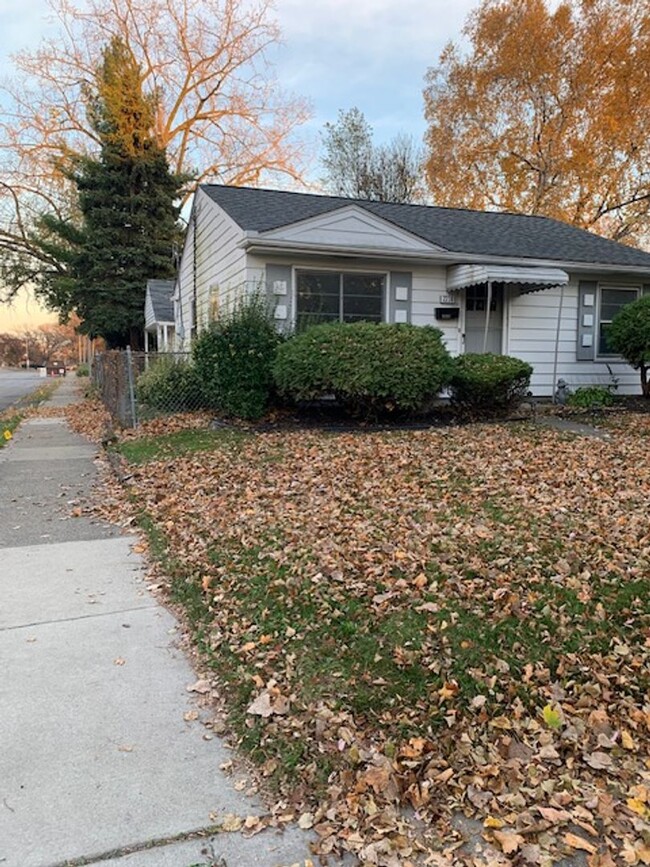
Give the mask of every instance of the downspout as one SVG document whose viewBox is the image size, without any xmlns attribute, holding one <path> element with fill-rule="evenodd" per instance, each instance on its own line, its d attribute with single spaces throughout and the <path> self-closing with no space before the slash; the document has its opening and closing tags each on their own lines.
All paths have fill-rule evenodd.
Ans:
<svg viewBox="0 0 650 867">
<path fill-rule="evenodd" d="M 554 405 L 557 401 L 557 378 L 559 355 L 559 347 L 562 315 L 564 295 L 564 284 L 560 284 L 560 297 L 559 302 L 555 344 L 554 351 L 553 374 L 552 383 L 552 401 Z"/>
<path fill-rule="evenodd" d="M 488 333 L 490 321 L 490 311 L 492 299 L 492 281 L 487 281 L 487 288 L 486 313 L 483 341 L 483 347 L 482 351 L 485 355 L 487 351 Z"/>
<path fill-rule="evenodd" d="M 198 334 L 197 286 L 197 261 L 198 257 L 197 252 L 197 210 L 195 206 L 193 213 L 193 298 L 191 310 L 192 316 L 191 333 Z"/>
</svg>

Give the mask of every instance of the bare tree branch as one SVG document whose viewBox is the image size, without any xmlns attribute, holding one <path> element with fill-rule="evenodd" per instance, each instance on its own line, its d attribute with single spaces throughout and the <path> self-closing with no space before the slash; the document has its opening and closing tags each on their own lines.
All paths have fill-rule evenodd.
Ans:
<svg viewBox="0 0 650 867">
<path fill-rule="evenodd" d="M 98 143 L 87 116 L 87 96 L 94 89 L 97 64 L 103 47 L 115 36 L 121 37 L 141 66 L 144 92 L 157 96 L 159 103 L 155 129 L 159 145 L 166 149 L 173 172 L 192 175 L 194 183 L 209 178 L 228 184 L 280 178 L 300 179 L 305 146 L 298 136 L 299 126 L 310 116 L 306 102 L 281 92 L 266 61 L 266 52 L 280 37 L 269 0 L 167 0 L 49 0 L 58 31 L 44 40 L 36 50 L 18 53 L 14 59 L 16 74 L 1 87 L 6 108 L 0 120 L 0 169 L 4 181 L 0 189 L 0 236 L 2 247 L 20 255 L 28 252 L 35 222 L 41 213 L 70 209 L 70 188 L 64 177 L 78 155 L 97 152 Z"/>
</svg>

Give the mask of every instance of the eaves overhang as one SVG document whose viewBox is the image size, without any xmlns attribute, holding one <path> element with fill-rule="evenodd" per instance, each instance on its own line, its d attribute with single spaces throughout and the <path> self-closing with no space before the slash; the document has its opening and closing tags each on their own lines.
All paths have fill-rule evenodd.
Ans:
<svg viewBox="0 0 650 867">
<path fill-rule="evenodd" d="M 257 232 L 247 232 L 238 244 L 241 249 L 256 255 L 307 255 L 322 258 L 326 257 L 343 258 L 362 258 L 389 261 L 401 260 L 417 264 L 437 264 L 445 266 L 466 264 L 558 268 L 581 274 L 605 273 L 634 275 L 650 281 L 650 262 L 646 268 L 640 265 L 632 265 L 540 258 L 478 254 L 446 250 L 436 250 L 429 253 L 418 251 L 409 251 L 372 247 L 343 247 L 330 245 L 277 241 L 267 238 Z"/>
</svg>

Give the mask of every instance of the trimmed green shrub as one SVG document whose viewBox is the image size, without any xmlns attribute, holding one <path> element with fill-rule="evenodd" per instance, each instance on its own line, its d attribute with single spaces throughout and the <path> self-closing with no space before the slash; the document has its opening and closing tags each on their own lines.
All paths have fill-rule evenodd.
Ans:
<svg viewBox="0 0 650 867">
<path fill-rule="evenodd" d="M 568 406 L 587 409 L 594 408 L 599 408 L 613 405 L 615 401 L 615 397 L 610 388 L 603 386 L 586 386 L 577 388 L 567 399 Z"/>
<path fill-rule="evenodd" d="M 80 363 L 76 369 L 76 377 L 85 377 L 89 376 L 89 368 L 88 364 L 84 363 Z"/>
<path fill-rule="evenodd" d="M 650 367 L 650 296 L 646 295 L 632 303 L 625 306 L 614 319 L 607 331 L 607 343 L 614 351 L 619 353 L 632 367 L 640 371 L 642 393 L 646 398 L 650 398 L 650 384 L 648 374 Z"/>
<path fill-rule="evenodd" d="M 204 405 L 201 384 L 194 366 L 187 361 L 175 360 L 171 357 L 158 359 L 138 377 L 136 384 L 136 395 L 138 402 L 154 409 L 168 411 L 182 411 L 199 409 Z"/>
<path fill-rule="evenodd" d="M 454 358 L 450 383 L 452 404 L 471 414 L 478 415 L 498 415 L 506 412 L 518 404 L 527 394 L 533 369 L 528 363 L 513 357 L 487 353 L 483 354 L 474 354 L 470 353 Z"/>
<path fill-rule="evenodd" d="M 276 384 L 280 392 L 297 401 L 312 400 L 332 395 L 352 414 L 369 414 L 390 411 L 424 411 L 447 382 L 451 361 L 438 328 L 361 322 L 320 324 L 296 335 L 279 348 L 273 368 Z"/>
<path fill-rule="evenodd" d="M 282 339 L 276 329 L 264 298 L 254 297 L 245 300 L 229 314 L 223 315 L 198 337 L 193 346 L 192 353 L 193 362 L 203 386 L 203 391 L 208 405 L 230 416 L 245 419 L 256 419 L 262 416 L 271 403 L 274 388 L 271 367 L 278 346 Z"/>
</svg>

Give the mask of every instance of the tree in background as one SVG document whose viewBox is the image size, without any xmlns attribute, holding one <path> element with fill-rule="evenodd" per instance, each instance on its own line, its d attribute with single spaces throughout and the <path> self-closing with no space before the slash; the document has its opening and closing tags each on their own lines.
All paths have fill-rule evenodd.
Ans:
<svg viewBox="0 0 650 867">
<path fill-rule="evenodd" d="M 103 47 L 118 37 L 140 65 L 142 92 L 157 95 L 153 132 L 157 145 L 167 152 L 173 172 L 193 175 L 197 181 L 208 179 L 231 184 L 255 184 L 263 177 L 299 178 L 302 150 L 295 130 L 310 115 L 304 102 L 284 94 L 273 77 L 265 55 L 279 41 L 279 31 L 272 19 L 270 0 L 242 4 L 234 0 L 54 0 L 50 3 L 59 26 L 35 51 L 19 53 L 15 58 L 16 76 L 3 86 L 4 109 L 0 122 L 0 162 L 3 178 L 0 187 L 0 285 L 8 295 L 40 278 L 43 270 L 65 272 L 65 266 L 46 245 L 34 244 L 33 227 L 44 212 L 66 223 L 77 214 L 77 203 L 69 182 L 70 163 L 80 155 L 97 155 L 102 143 L 86 111 L 85 90 L 92 85 Z"/>
<path fill-rule="evenodd" d="M 31 366 L 46 366 L 54 361 L 68 365 L 77 360 L 77 343 L 78 339 L 76 331 L 77 322 L 73 321 L 66 325 L 48 324 L 32 329 L 25 328 L 13 333 L 0 334 L 0 366 L 18 367 L 27 363 Z"/>
<path fill-rule="evenodd" d="M 410 136 L 399 135 L 386 145 L 374 145 L 372 128 L 361 111 L 354 107 L 346 111 L 340 109 L 336 123 L 326 123 L 323 138 L 324 154 L 322 161 L 326 174 L 324 180 L 327 190 L 332 194 L 346 197 L 381 201 L 408 202 L 421 201 L 424 197 L 423 168 L 423 154 Z"/>
<path fill-rule="evenodd" d="M 80 332 L 93 337 L 102 336 L 110 347 L 130 345 L 139 349 L 144 321 L 144 301 L 147 278 L 171 278 L 174 273 L 173 251 L 180 241 L 178 198 L 183 178 L 171 173 L 164 149 L 158 145 L 154 130 L 158 102 L 155 95 L 143 93 L 141 69 L 129 48 L 120 38 L 115 37 L 105 49 L 93 86 L 87 88 L 86 98 L 90 123 L 101 148 L 98 158 L 79 157 L 70 176 L 76 189 L 79 209 L 79 220 L 62 220 L 56 214 L 43 217 L 39 243 L 65 265 L 44 274 L 39 291 L 51 308 L 59 311 L 64 318 L 73 311 L 81 318 Z"/>
<path fill-rule="evenodd" d="M 437 67 L 430 69 L 424 94 L 428 134 L 427 181 L 436 204 L 449 206 L 499 209 L 552 216 L 617 240 L 638 241 L 650 227 L 650 6 L 646 0 L 564 0 L 551 10 L 548 0 L 485 0 L 468 18 L 464 33 L 471 46 L 465 55 L 452 43 L 445 48 Z"/>
<path fill-rule="evenodd" d="M 0 366 L 14 367 L 18 367 L 25 358 L 25 342 L 18 334 L 0 333 Z"/>
</svg>

